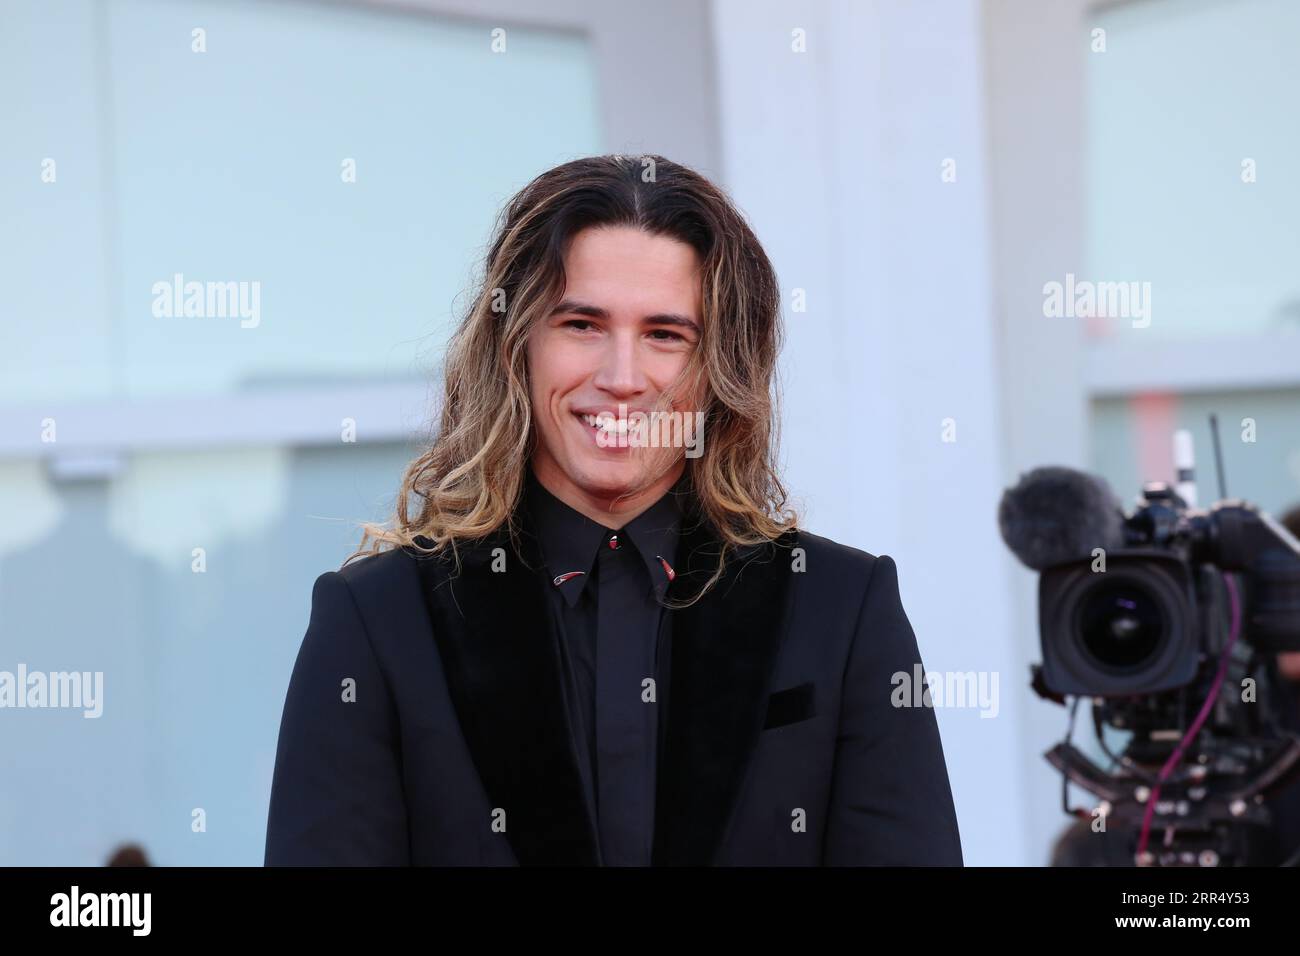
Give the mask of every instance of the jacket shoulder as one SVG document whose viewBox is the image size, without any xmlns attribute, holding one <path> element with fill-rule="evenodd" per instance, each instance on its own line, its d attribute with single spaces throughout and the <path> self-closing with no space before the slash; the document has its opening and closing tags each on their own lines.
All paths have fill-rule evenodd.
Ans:
<svg viewBox="0 0 1300 956">
<path fill-rule="evenodd" d="M 889 589 L 891 581 L 897 581 L 896 565 L 889 555 L 873 553 L 800 529 L 795 546 L 803 548 L 804 570 L 810 573 L 798 575 L 814 602 L 827 607 L 838 607 L 849 613 L 862 607 L 872 587 Z"/>
<path fill-rule="evenodd" d="M 795 547 L 801 547 L 810 558 L 816 558 L 821 565 L 852 572 L 869 572 L 880 556 L 799 528 L 795 542 Z"/>
<path fill-rule="evenodd" d="M 355 558 L 335 572 L 326 572 L 322 577 L 337 574 L 347 585 L 358 605 L 369 606 L 398 597 L 405 593 L 418 596 L 419 590 L 418 562 L 415 556 L 402 549 L 390 549 Z"/>
</svg>

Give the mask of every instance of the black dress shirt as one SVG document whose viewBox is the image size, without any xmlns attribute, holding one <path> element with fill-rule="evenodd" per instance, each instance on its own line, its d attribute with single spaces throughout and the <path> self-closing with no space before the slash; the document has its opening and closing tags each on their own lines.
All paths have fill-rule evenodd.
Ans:
<svg viewBox="0 0 1300 956">
<path fill-rule="evenodd" d="M 624 527 L 614 531 L 576 511 L 546 490 L 529 468 L 523 500 L 537 532 L 545 562 L 553 635 L 560 645 L 567 707 L 587 797 L 597 824 L 602 865 L 650 866 L 653 841 L 657 759 L 666 725 L 671 617 L 662 613 L 662 598 L 673 575 L 682 510 L 679 496 L 685 493 L 682 481 Z"/>
</svg>

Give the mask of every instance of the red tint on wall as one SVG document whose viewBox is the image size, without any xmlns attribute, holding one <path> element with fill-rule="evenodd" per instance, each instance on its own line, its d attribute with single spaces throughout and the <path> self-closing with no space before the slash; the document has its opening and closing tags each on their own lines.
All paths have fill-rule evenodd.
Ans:
<svg viewBox="0 0 1300 956">
<path fill-rule="evenodd" d="M 1178 397 L 1171 393 L 1148 393 L 1135 396 L 1129 400 L 1133 414 L 1134 428 L 1140 478 L 1142 482 L 1153 481 L 1174 482 L 1173 457 L 1173 436 L 1177 426 Z"/>
</svg>

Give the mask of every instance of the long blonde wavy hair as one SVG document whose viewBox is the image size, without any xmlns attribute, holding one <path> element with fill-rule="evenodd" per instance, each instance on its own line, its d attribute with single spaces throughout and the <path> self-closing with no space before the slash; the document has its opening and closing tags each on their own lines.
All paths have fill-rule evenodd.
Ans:
<svg viewBox="0 0 1300 956">
<path fill-rule="evenodd" d="M 586 228 L 629 226 L 691 245 L 701 262 L 703 318 L 699 341 L 680 377 L 664 395 L 670 403 L 679 390 L 703 384 L 706 441 L 703 453 L 686 464 L 687 485 L 700 516 L 711 524 L 723 546 L 716 571 L 695 600 L 718 580 L 733 549 L 771 542 L 798 524 L 775 466 L 780 413 L 776 361 L 782 343 L 779 286 L 769 259 L 741 214 L 719 188 L 692 170 L 663 157 L 606 155 L 573 160 L 542 173 L 512 198 L 500 214 L 475 296 L 447 349 L 440 423 L 427 450 L 408 465 L 400 483 L 394 516 L 386 525 L 364 524 L 361 543 L 349 560 L 391 548 L 456 555 L 456 545 L 487 537 L 505 526 L 517 542 L 516 510 L 537 438 L 531 416 L 526 346 L 531 331 L 561 299 L 565 288 L 564 256 L 571 238 Z"/>
</svg>

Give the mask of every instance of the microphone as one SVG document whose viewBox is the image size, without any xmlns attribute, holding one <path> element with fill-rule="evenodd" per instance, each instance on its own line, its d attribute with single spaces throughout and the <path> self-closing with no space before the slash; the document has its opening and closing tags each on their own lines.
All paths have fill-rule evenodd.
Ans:
<svg viewBox="0 0 1300 956">
<path fill-rule="evenodd" d="M 1197 486 L 1195 478 L 1195 465 L 1194 446 L 1192 434 L 1189 430 L 1181 429 L 1174 433 L 1174 460 L 1176 476 L 1175 491 L 1184 502 L 1189 509 L 1197 509 Z"/>
<path fill-rule="evenodd" d="M 998 509 L 999 529 L 1004 542 L 1025 566 L 1038 572 L 1053 566 L 1091 557 L 1093 549 L 1100 547 L 1108 551 L 1124 547 L 1124 513 L 1106 479 L 1065 467 L 1045 466 L 1023 473 L 1017 486 L 1004 490 Z"/>
</svg>

